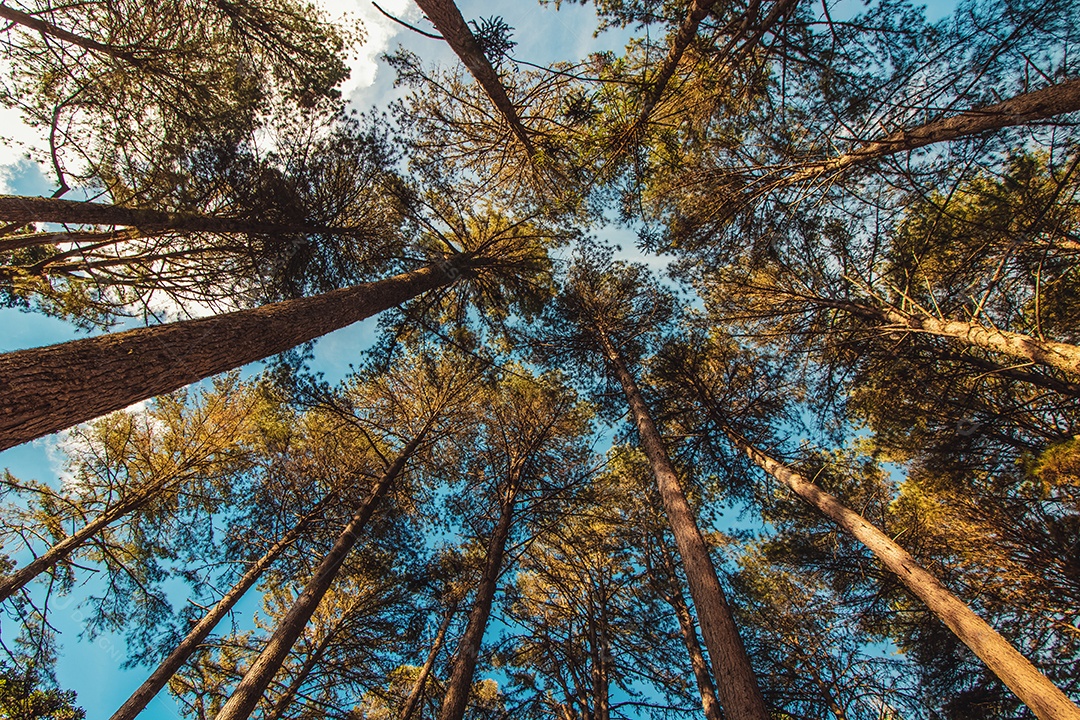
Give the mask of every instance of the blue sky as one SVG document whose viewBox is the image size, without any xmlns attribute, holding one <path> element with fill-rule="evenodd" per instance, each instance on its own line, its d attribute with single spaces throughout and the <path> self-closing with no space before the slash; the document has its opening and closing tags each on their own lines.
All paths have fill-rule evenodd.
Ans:
<svg viewBox="0 0 1080 720">
<path fill-rule="evenodd" d="M 616 33 L 593 38 L 596 23 L 591 8 L 564 1 L 561 11 L 533 2 L 504 3 L 498 9 L 485 2 L 465 1 L 458 3 L 467 19 L 499 14 L 515 29 L 515 57 L 541 64 L 560 59 L 579 58 L 592 51 L 621 48 L 624 38 Z M 106 635 L 93 642 L 78 639 L 82 629 L 82 618 L 76 602 L 55 605 L 53 620 L 63 635 L 65 652 L 57 669 L 61 686 L 78 692 L 78 701 L 92 718 L 112 712 L 145 677 L 147 669 L 122 671 L 118 668 L 125 655 L 122 639 Z M 418 36 L 382 18 L 365 3 L 337 0 L 329 4 L 335 12 L 346 10 L 367 19 L 370 42 L 355 62 L 354 79 L 346 88 L 347 95 L 358 108 L 382 107 L 401 92 L 392 87 L 392 71 L 375 60 L 375 56 L 401 42 L 428 60 L 449 64 L 456 60 L 446 44 Z M 83 335 L 70 324 L 53 318 L 0 308 L 0 352 L 58 343 Z M 375 318 L 323 337 L 316 345 L 314 366 L 332 382 L 342 378 L 375 336 Z M 23 146 L 16 143 L 0 146 L 0 179 L 5 193 L 45 196 L 53 191 L 53 183 L 36 164 L 23 160 Z M 59 471 L 55 436 L 0 452 L 0 465 L 20 477 L 55 482 Z M 381 3 L 386 9 L 428 30 L 417 8 L 406 0 L 389 0 Z M 28 143 L 33 135 L 17 125 L 11 113 L 0 114 L 4 134 Z M 150 708 L 150 717 L 178 717 L 173 701 L 163 692 Z M 607 230 L 604 239 L 621 243 L 630 255 L 634 237 L 625 231 Z M 953 2 L 935 3 L 928 15 L 938 18 L 953 8 Z M 253 595 L 242 605 L 241 614 L 250 617 L 257 607 L 259 599 Z"/>
</svg>

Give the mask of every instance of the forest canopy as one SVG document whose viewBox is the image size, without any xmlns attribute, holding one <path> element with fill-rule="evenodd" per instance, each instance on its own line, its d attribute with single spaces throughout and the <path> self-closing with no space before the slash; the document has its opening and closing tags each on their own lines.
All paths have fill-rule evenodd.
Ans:
<svg viewBox="0 0 1080 720">
<path fill-rule="evenodd" d="M 963 0 L 946 11 L 901 0 L 560 0 L 506 5 L 420 0 L 342 19 L 305 0 L 0 1 L 0 104 L 37 137 L 26 158 L 53 186 L 49 193 L 0 194 L 0 313 L 22 329 L 72 328 L 86 336 L 39 347 L 0 344 L 0 467 L 34 447 L 53 462 L 0 474 L 0 720 L 130 719 L 171 712 L 193 720 L 500 720 L 507 718 L 574 720 L 1080 720 L 1080 4 L 1072 0 Z M 367 97 L 348 83 L 358 49 L 396 34 L 377 62 L 386 82 Z M 66 658 L 107 665 L 109 691 L 91 703 L 62 668 Z M 368 319 L 364 333 L 348 333 L 347 372 L 331 371 L 320 338 Z"/>
</svg>

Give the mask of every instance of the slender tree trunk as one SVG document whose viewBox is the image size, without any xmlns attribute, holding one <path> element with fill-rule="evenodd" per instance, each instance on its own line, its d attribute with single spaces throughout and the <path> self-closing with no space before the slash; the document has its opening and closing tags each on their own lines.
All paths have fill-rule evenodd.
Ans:
<svg viewBox="0 0 1080 720">
<path fill-rule="evenodd" d="M 453 0 L 416 0 L 417 4 L 442 35 L 492 101 L 530 157 L 535 156 L 535 150 L 528 133 L 495 70 L 477 42 Z"/>
<path fill-rule="evenodd" d="M 711 670 L 700 646 L 693 617 L 683 595 L 675 567 L 665 542 L 660 538 L 659 544 L 669 582 L 664 598 L 675 612 L 702 702 L 703 712 L 706 720 L 724 720 L 723 715 L 710 674 Z"/>
<path fill-rule="evenodd" d="M 34 222 L 122 226 L 134 227 L 145 233 L 166 231 L 265 234 L 279 235 L 293 233 L 313 234 L 318 233 L 350 235 L 357 232 L 357 228 L 322 227 L 299 224 L 262 223 L 243 219 L 119 206 L 110 204 L 31 196 L 0 195 L 0 219 L 13 223 L 28 224 Z M 17 240 L 11 237 L 7 243 Z"/>
<path fill-rule="evenodd" d="M 411 720 L 423 694 L 424 688 L 433 668 L 438 654 L 441 650 L 444 643 L 446 634 L 454 616 L 456 608 L 456 603 L 452 603 L 447 609 L 438 629 L 427 657 L 419 673 L 400 715 L 399 720 Z"/>
<path fill-rule="evenodd" d="M 127 331 L 0 355 L 0 450 L 52 433 L 219 373 L 284 351 L 402 303 L 426 291 L 452 282 L 472 263 L 460 256 L 450 260 L 386 279 L 305 298 L 284 301 L 252 309 Z"/>
<path fill-rule="evenodd" d="M 1080 709 L 1072 702 L 1007 641 L 929 573 L 908 553 L 890 538 L 836 498 L 802 476 L 759 450 L 724 424 L 722 428 L 734 445 L 742 451 L 755 463 L 863 544 L 962 641 L 984 662 L 999 679 L 1023 701 L 1040 720 L 1080 720 Z"/>
<path fill-rule="evenodd" d="M 998 104 L 972 109 L 916 127 L 900 130 L 878 140 L 869 142 L 850 152 L 828 160 L 812 163 L 797 171 L 770 184 L 773 189 L 791 186 L 892 154 L 909 151 L 935 143 L 948 141 L 975 134 L 1036 122 L 1060 115 L 1080 110 L 1080 79 L 1072 79 L 1039 90 L 1018 95 Z"/>
<path fill-rule="evenodd" d="M 247 720 L 336 577 L 341 567 L 374 511 L 401 473 L 408 458 L 415 452 L 431 425 L 430 421 L 422 431 L 410 441 L 378 480 L 369 496 L 355 513 L 338 537 L 330 551 L 326 554 L 303 590 L 279 624 L 259 656 L 252 664 L 228 700 L 217 714 L 216 720 Z"/>
<path fill-rule="evenodd" d="M 29 14 L 10 7 L 4 4 L 0 4 L 0 17 L 12 22 L 36 31 L 45 36 L 49 36 L 77 46 L 87 50 L 125 61 L 133 65 L 139 64 L 133 53 L 114 46 L 104 44 L 94 40 L 67 31 L 34 15 Z"/>
<path fill-rule="evenodd" d="M 263 716 L 263 720 L 279 720 L 287 709 L 291 706 L 304 683 L 312 671 L 322 658 L 334 635 L 334 632 L 328 632 L 319 641 L 308 655 L 303 664 L 282 695 L 278 697 L 270 711 Z"/>
<path fill-rule="evenodd" d="M 891 307 L 879 308 L 861 303 L 815 298 L 810 302 L 826 307 L 832 307 L 849 313 L 898 326 L 903 329 L 956 339 L 969 345 L 1060 370 L 1076 377 L 1080 377 L 1080 347 L 1072 344 L 1042 340 L 1023 334 L 1000 330 L 977 323 L 954 320 L 943 320 L 921 314 L 907 313 Z"/>
<path fill-rule="evenodd" d="M 488 544 L 485 566 L 476 594 L 465 632 L 459 642 L 452 666 L 447 688 L 437 720 L 462 720 L 465 713 L 483 637 L 486 630 L 497 586 L 497 582 L 502 570 L 506 544 L 511 528 L 517 488 L 512 486 L 501 506 L 499 519 Z"/>
<path fill-rule="evenodd" d="M 5 600 L 41 573 L 50 569 L 62 561 L 96 534 L 118 519 L 138 509 L 149 501 L 153 495 L 153 491 L 163 486 L 163 482 L 141 491 L 109 508 L 71 535 L 52 545 L 49 549 L 22 568 L 0 580 L 0 601 Z"/>
<path fill-rule="evenodd" d="M 652 81 L 650 90 L 645 98 L 636 123 L 637 130 L 644 128 L 651 114 L 663 95 L 665 89 L 673 76 L 684 53 L 694 39 L 700 24 L 715 4 L 715 0 L 693 0 L 685 17 L 671 41 L 668 54 Z"/>
<path fill-rule="evenodd" d="M 970 354 L 944 353 L 941 358 L 970 365 L 983 371 L 983 374 L 998 376 L 1045 388 L 1059 393 L 1076 397 L 1080 397 L 1080 384 L 1060 380 L 1056 378 L 1023 371 L 1020 367 L 1007 367 Z"/>
<path fill-rule="evenodd" d="M 109 720 L 132 720 L 142 712 L 148 704 L 186 662 L 217 625 L 256 582 L 281 553 L 295 541 L 313 518 L 322 511 L 329 499 L 319 503 L 314 512 L 303 518 L 265 552 L 244 574 L 233 586 L 202 618 L 148 678 L 112 716 Z"/>
<path fill-rule="evenodd" d="M 594 720 L 610 720 L 610 672 L 611 652 L 607 619 L 607 608 L 608 596 L 601 576 L 598 583 L 600 591 L 600 596 L 597 603 L 598 615 L 596 626 L 596 660 L 597 664 L 596 681 L 594 687 Z"/>
<path fill-rule="evenodd" d="M 7 252 L 46 245 L 55 245 L 67 243 L 77 243 L 90 242 L 94 248 L 98 248 L 132 239 L 139 237 L 138 231 L 129 229 L 105 232 L 82 231 L 47 233 L 33 233 L 21 235 L 17 235 L 7 239 L 0 239 L 0 252 Z"/>
<path fill-rule="evenodd" d="M 664 442 L 651 417 L 647 406 L 621 356 L 603 331 L 599 334 L 604 354 L 623 388 L 644 450 L 656 479 L 664 508 L 684 566 L 692 598 L 698 611 L 704 640 L 713 664 L 718 693 L 725 716 L 731 720 L 768 720 L 768 712 L 711 559 L 709 552 L 667 453 Z"/>
</svg>

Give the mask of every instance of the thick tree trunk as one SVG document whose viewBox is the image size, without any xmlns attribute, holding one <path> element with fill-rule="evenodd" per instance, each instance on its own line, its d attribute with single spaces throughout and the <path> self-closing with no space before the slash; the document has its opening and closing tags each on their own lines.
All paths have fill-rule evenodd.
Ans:
<svg viewBox="0 0 1080 720">
<path fill-rule="evenodd" d="M 423 694 L 426 683 L 430 675 L 437 657 L 443 646 L 447 632 L 455 613 L 457 603 L 453 603 L 446 611 L 438 629 L 427 657 L 420 670 L 400 715 L 399 720 L 411 720 Z"/>
<path fill-rule="evenodd" d="M 915 595 L 987 665 L 996 676 L 1020 698 L 1040 720 L 1080 720 L 1080 709 L 990 626 L 916 562 L 914 558 L 885 534 L 827 492 L 761 451 L 725 425 L 723 429 L 733 444 L 746 454 L 751 460 L 862 543 Z"/>
<path fill-rule="evenodd" d="M 661 497 L 685 570 L 692 598 L 698 611 L 704 640 L 713 664 L 718 693 L 725 716 L 730 720 L 768 720 L 768 712 L 721 586 L 707 546 L 696 524 L 696 519 L 681 487 L 662 438 L 651 418 L 648 408 L 621 356 L 606 335 L 601 332 L 600 337 L 604 354 L 623 388 L 644 450 L 656 479 Z"/>
<path fill-rule="evenodd" d="M 0 450 L 52 433 L 219 373 L 284 351 L 402 303 L 426 291 L 452 282 L 470 264 L 462 257 L 382 280 L 318 295 L 200 319 L 177 322 L 0 355 Z"/>
<path fill-rule="evenodd" d="M 50 569 L 62 561 L 96 534 L 118 519 L 138 509 L 152 498 L 155 491 L 166 483 L 156 483 L 154 487 L 143 490 L 109 508 L 71 535 L 54 544 L 44 553 L 19 570 L 0 580 L 0 601 L 5 600 L 41 573 Z"/>
<path fill-rule="evenodd" d="M 667 575 L 670 581 L 664 598 L 673 609 L 679 622 L 680 632 L 689 656 L 691 666 L 700 695 L 704 714 L 706 720 L 724 720 L 723 715 L 710 674 L 711 670 L 699 644 L 695 623 L 691 612 L 684 598 L 674 564 L 664 540 L 660 538 L 660 547 Z"/>
<path fill-rule="evenodd" d="M 410 441 L 378 480 L 373 490 L 339 535 L 330 551 L 326 554 L 303 590 L 281 621 L 259 656 L 252 664 L 228 700 L 216 716 L 216 720 L 247 720 L 336 577 L 341 567 L 374 511 L 401 473 L 407 460 L 416 450 L 430 427 L 430 422 L 415 438 Z"/>
<path fill-rule="evenodd" d="M 497 582 L 502 570 L 506 544 L 511 528 L 515 504 L 516 490 L 511 488 L 501 504 L 499 519 L 488 544 L 485 567 L 476 591 L 473 605 L 465 631 L 459 642 L 451 670 L 446 692 L 438 716 L 438 720 L 462 720 L 465 713 L 483 637 L 486 630 L 497 586 Z"/>
<path fill-rule="evenodd" d="M 1080 79 L 1072 79 L 1038 90 L 1018 95 L 998 104 L 972 109 L 916 127 L 900 130 L 878 140 L 867 143 L 843 155 L 827 160 L 813 163 L 769 185 L 773 189 L 791 186 L 843 170 L 850 167 L 890 155 L 975 134 L 1036 122 L 1080 110 Z"/>
<path fill-rule="evenodd" d="M 136 227 L 145 234 L 164 231 L 261 234 L 277 235 L 294 233 L 309 234 L 321 233 L 346 235 L 357 232 L 356 228 L 322 227 L 294 224 L 262 223 L 244 219 L 126 207 L 102 203 L 65 200 L 45 197 L 0 195 L 0 219 L 24 225 L 35 222 L 45 222 L 81 225 L 102 225 Z M 6 243 L 14 242 L 17 238 L 11 238 Z"/>
<path fill-rule="evenodd" d="M 477 42 L 453 0 L 416 0 L 417 4 L 442 35 L 492 101 L 530 157 L 535 156 L 535 150 L 528 133 L 495 70 Z"/>
<path fill-rule="evenodd" d="M 636 124 L 638 130 L 643 129 L 647 123 L 651 114 L 663 95 L 664 91 L 674 74 L 684 53 L 694 39 L 700 24 L 715 3 L 715 0 L 693 0 L 686 16 L 671 41 L 668 54 L 652 81 L 650 90 L 644 100 Z"/>
<path fill-rule="evenodd" d="M 112 716 L 109 720 L 134 720 L 190 657 L 217 625 L 256 582 L 281 553 L 295 541 L 313 518 L 322 511 L 328 500 L 324 500 L 316 507 L 315 511 L 299 521 L 255 562 L 233 586 L 199 621 L 147 679 Z"/>
</svg>

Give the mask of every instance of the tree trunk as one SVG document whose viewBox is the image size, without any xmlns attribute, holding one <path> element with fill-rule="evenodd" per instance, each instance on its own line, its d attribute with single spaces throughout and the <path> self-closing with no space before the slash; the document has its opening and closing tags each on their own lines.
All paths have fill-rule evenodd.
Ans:
<svg viewBox="0 0 1080 720">
<path fill-rule="evenodd" d="M 704 716 L 708 720 L 724 720 L 723 715 L 710 674 L 711 670 L 700 646 L 693 617 L 682 593 L 675 567 L 665 542 L 660 537 L 659 544 L 665 567 L 670 582 L 664 598 L 673 609 L 678 620 L 682 637 L 689 656 L 691 666 L 701 698 Z"/>
<path fill-rule="evenodd" d="M 636 123 L 636 129 L 639 131 L 645 127 L 652 112 L 660 100 L 667 85 L 673 76 L 686 49 L 695 38 L 699 25 L 708 14 L 716 0 L 693 0 L 686 16 L 671 41 L 668 54 L 652 82 L 652 86 L 644 101 Z"/>
<path fill-rule="evenodd" d="M 374 511 L 401 473 L 407 460 L 418 447 L 431 425 L 430 420 L 420 433 L 410 441 L 378 480 L 370 495 L 351 518 L 317 568 L 312 577 L 276 629 L 259 656 L 251 665 L 229 699 L 217 714 L 216 720 L 247 720 L 336 577 L 342 565 Z"/>
<path fill-rule="evenodd" d="M 447 610 L 439 627 L 427 657 L 421 668 L 416 680 L 401 713 L 399 720 L 411 720 L 423 694 L 424 688 L 434 666 L 435 661 L 444 643 L 446 634 L 454 616 L 457 603 L 453 603 Z"/>
<path fill-rule="evenodd" d="M 5 600 L 41 573 L 55 566 L 97 533 L 119 518 L 138 509 L 153 497 L 153 491 L 163 486 L 169 480 L 165 480 L 141 491 L 109 508 L 71 535 L 51 546 L 47 551 L 19 570 L 0 580 L 0 602 Z"/>
<path fill-rule="evenodd" d="M 144 710 L 147 705 L 185 663 L 217 625 L 256 582 L 281 553 L 295 541 L 313 517 L 322 511 L 330 498 L 319 503 L 314 512 L 299 521 L 255 562 L 234 585 L 202 618 L 148 678 L 112 716 L 109 720 L 132 720 Z"/>
<path fill-rule="evenodd" d="M 477 42 L 453 0 L 416 0 L 417 4 L 442 35 L 492 101 L 496 108 L 508 123 L 513 133 L 521 143 L 531 159 L 536 153 L 528 133 L 495 70 Z"/>
<path fill-rule="evenodd" d="M 7 239 L 0 239 L 0 252 L 7 252 L 46 245 L 56 245 L 60 244 L 90 242 L 95 249 L 111 244 L 115 244 L 139 237 L 138 231 L 129 229 L 115 231 L 105 232 L 81 231 L 48 233 L 48 232 L 17 235 Z"/>
<path fill-rule="evenodd" d="M 476 591 L 476 595 L 465 631 L 459 643 L 452 666 L 447 688 L 437 720 L 462 720 L 465 713 L 483 637 L 485 633 L 502 567 L 506 544 L 511 528 L 515 503 L 516 489 L 510 488 L 506 498 L 501 504 L 500 517 L 488 544 L 485 567 Z"/>
<path fill-rule="evenodd" d="M 279 720 L 293 702 L 307 678 L 322 658 L 334 635 L 334 632 L 328 632 L 318 642 L 308 655 L 303 664 L 283 694 L 278 697 L 270 711 L 263 716 L 262 720 Z"/>
<path fill-rule="evenodd" d="M 219 373 L 284 351 L 402 303 L 426 291 L 452 282 L 473 263 L 459 257 L 386 279 L 305 298 L 284 301 L 252 309 L 133 330 L 0 355 L 0 450 L 52 433 Z"/>
<path fill-rule="evenodd" d="M 922 314 L 917 315 L 901 311 L 891 307 L 879 308 L 861 303 L 815 298 L 810 301 L 824 307 L 831 307 L 856 315 L 884 322 L 907 330 L 956 339 L 969 345 L 1063 371 L 1073 376 L 1080 377 L 1080 347 L 1072 344 L 1042 340 L 1023 334 L 1000 330 L 977 323 L 954 320 L 942 320 Z"/>
<path fill-rule="evenodd" d="M 81 225 L 102 225 L 135 227 L 145 234 L 162 231 L 267 234 L 277 235 L 294 233 L 307 234 L 323 233 L 349 235 L 357 232 L 357 228 L 323 227 L 294 224 L 259 223 L 253 220 L 118 206 L 110 204 L 31 196 L 0 195 L 0 219 L 25 225 L 34 222 L 45 222 Z"/>
<path fill-rule="evenodd" d="M 656 479 L 664 508 L 684 566 L 692 598 L 698 611 L 704 640 L 713 664 L 718 693 L 725 716 L 730 720 L 768 720 L 768 712 L 711 559 L 709 552 L 667 453 L 662 437 L 654 425 L 647 406 L 621 356 L 606 335 L 601 331 L 600 336 L 603 352 L 624 390 L 644 450 Z"/>
<path fill-rule="evenodd" d="M 4 4 L 0 4 L 0 17 L 38 32 L 45 36 L 50 36 L 90 51 L 100 53 L 129 63 L 136 66 L 140 63 L 131 52 L 84 37 L 70 32 L 30 14 L 12 8 Z"/>
<path fill-rule="evenodd" d="M 835 158 L 813 163 L 769 185 L 771 190 L 786 187 L 844 170 L 849 167 L 893 154 L 912 150 L 935 143 L 948 141 L 971 135 L 1034 122 L 1080 110 L 1080 79 L 1072 79 L 1038 90 L 1018 95 L 998 104 L 972 109 L 913 128 L 900 130 Z"/>
<path fill-rule="evenodd" d="M 824 490 L 757 449 L 744 438 L 723 424 L 722 428 L 733 444 L 746 454 L 751 460 L 862 543 L 963 642 L 978 656 L 1005 685 L 1017 695 L 1040 720 L 1080 720 L 1080 709 L 1009 643 L 934 577 L 917 563 L 913 557 L 886 535 Z"/>
</svg>

